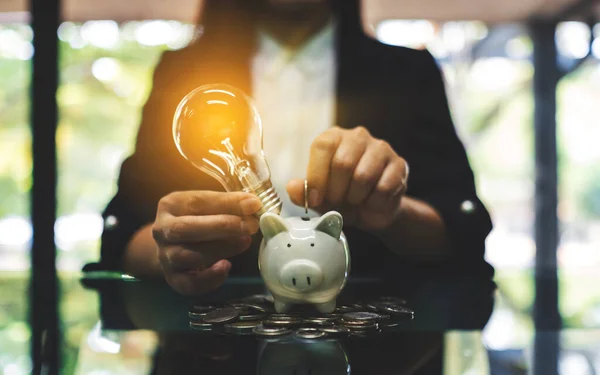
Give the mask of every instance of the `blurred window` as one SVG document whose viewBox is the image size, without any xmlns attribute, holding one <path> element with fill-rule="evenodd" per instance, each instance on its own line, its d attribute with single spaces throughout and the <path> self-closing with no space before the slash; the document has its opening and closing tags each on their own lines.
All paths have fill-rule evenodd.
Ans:
<svg viewBox="0 0 600 375">
<path fill-rule="evenodd" d="M 532 79 L 533 75 L 532 55 L 533 45 L 523 25 L 512 24 L 490 27 L 480 22 L 457 22 L 437 23 L 426 20 L 387 20 L 376 25 L 375 32 L 379 40 L 387 44 L 418 48 L 428 48 L 437 59 L 443 70 L 454 120 L 460 135 L 465 144 L 476 175 L 479 193 L 493 216 L 494 228 L 487 241 L 486 259 L 496 267 L 499 296 L 493 317 L 486 329 L 486 342 L 491 349 L 523 347 L 530 344 L 533 332 L 529 314 L 533 301 L 533 269 L 535 258 L 534 225 L 534 160 Z M 581 22 L 562 22 L 557 29 L 556 41 L 561 69 L 568 70 L 579 65 L 579 69 L 563 78 L 559 84 L 557 98 L 558 107 L 557 126 L 559 169 L 559 215 L 561 238 L 558 251 L 559 268 L 565 280 L 561 286 L 561 311 L 566 321 L 585 326 L 598 325 L 600 292 L 584 280 L 600 267 L 600 146 L 600 117 L 597 106 L 600 101 L 600 23 L 591 30 Z"/>
<path fill-rule="evenodd" d="M 30 332 L 27 322 L 27 297 L 30 262 L 29 252 L 32 235 L 29 210 L 29 191 L 31 184 L 31 163 L 29 115 L 29 104 L 30 60 L 33 53 L 31 28 L 25 23 L 14 22 L 8 23 L 0 23 L 0 101 L 0 277 L 3 283 L 0 292 L 0 374 L 27 374 L 32 370 L 29 355 L 29 342 Z"/>
<path fill-rule="evenodd" d="M 116 182 L 121 162 L 132 152 L 143 106 L 151 88 L 153 71 L 163 50 L 181 48 L 188 44 L 194 32 L 194 26 L 174 21 L 154 20 L 119 24 L 109 20 L 80 23 L 64 22 L 58 32 L 61 48 L 61 81 L 58 95 L 60 118 L 57 137 L 59 166 L 58 217 L 55 230 L 59 253 L 56 267 L 65 272 L 78 272 L 86 262 L 98 261 L 99 256 L 99 241 L 103 226 L 101 212 L 116 191 Z"/>
</svg>

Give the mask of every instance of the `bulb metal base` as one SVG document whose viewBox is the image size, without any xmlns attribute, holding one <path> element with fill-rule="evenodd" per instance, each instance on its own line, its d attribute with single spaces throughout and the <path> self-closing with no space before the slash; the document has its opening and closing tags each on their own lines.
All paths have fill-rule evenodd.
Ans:
<svg viewBox="0 0 600 375">
<path fill-rule="evenodd" d="M 282 203 L 280 199 L 271 182 L 267 181 L 254 190 L 253 193 L 256 194 L 262 203 L 262 209 L 255 214 L 258 217 L 267 212 L 272 212 L 280 215 L 282 207 Z"/>
</svg>

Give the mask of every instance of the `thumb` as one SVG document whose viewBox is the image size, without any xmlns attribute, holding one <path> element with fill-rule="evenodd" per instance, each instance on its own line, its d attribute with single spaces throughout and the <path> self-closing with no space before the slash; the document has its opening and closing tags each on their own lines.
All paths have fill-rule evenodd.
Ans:
<svg viewBox="0 0 600 375">
<path fill-rule="evenodd" d="M 286 186 L 286 189 L 291 201 L 296 205 L 300 206 L 304 206 L 304 179 L 291 179 Z"/>
</svg>

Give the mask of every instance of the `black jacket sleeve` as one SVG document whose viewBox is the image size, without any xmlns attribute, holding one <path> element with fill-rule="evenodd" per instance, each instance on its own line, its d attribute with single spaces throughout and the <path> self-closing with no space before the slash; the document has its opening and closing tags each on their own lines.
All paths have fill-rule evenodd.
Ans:
<svg viewBox="0 0 600 375">
<path fill-rule="evenodd" d="M 463 144 L 459 138 L 452 120 L 444 85 L 443 75 L 434 58 L 428 51 L 420 51 L 421 57 L 419 70 L 423 72 L 417 83 L 418 98 L 417 123 L 409 129 L 408 136 L 410 141 L 406 143 L 406 157 L 410 170 L 407 194 L 428 203 L 436 209 L 444 220 L 447 232 L 450 238 L 452 249 L 456 255 L 454 264 L 472 273 L 481 271 L 488 275 L 491 268 L 484 263 L 485 241 L 492 228 L 492 222 L 488 211 L 477 195 L 474 176 Z"/>
</svg>

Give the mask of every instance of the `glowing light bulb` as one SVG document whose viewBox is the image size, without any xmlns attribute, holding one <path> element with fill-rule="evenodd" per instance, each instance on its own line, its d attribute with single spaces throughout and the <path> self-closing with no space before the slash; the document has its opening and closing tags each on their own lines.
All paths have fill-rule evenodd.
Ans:
<svg viewBox="0 0 600 375">
<path fill-rule="evenodd" d="M 178 105 L 173 120 L 173 136 L 179 152 L 196 167 L 221 183 L 226 191 L 243 191 L 257 194 L 264 207 L 258 212 L 258 216 L 268 211 L 280 214 L 282 203 L 271 183 L 270 169 L 266 160 L 263 149 L 261 118 L 252 100 L 241 90 L 225 84 L 211 84 L 199 87 L 187 94 Z"/>
</svg>

